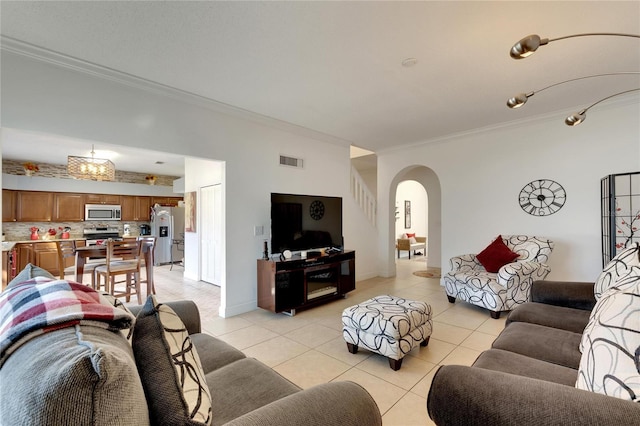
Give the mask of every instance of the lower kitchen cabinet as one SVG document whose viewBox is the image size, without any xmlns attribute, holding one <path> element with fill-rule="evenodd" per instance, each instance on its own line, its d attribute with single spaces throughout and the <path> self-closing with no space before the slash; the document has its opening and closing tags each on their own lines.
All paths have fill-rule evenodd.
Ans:
<svg viewBox="0 0 640 426">
<path fill-rule="evenodd" d="M 18 272 L 24 268 L 29 263 L 46 270 L 53 275 L 57 277 L 59 276 L 59 270 L 57 250 L 56 244 L 53 242 L 44 242 L 24 243 L 19 243 L 15 245 L 17 261 L 17 268 Z"/>
</svg>

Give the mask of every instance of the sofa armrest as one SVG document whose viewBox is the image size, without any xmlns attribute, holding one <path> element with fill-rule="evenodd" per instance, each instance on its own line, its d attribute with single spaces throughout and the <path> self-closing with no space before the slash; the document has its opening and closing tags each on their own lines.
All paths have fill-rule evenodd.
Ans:
<svg viewBox="0 0 640 426">
<path fill-rule="evenodd" d="M 397 239 L 397 249 L 400 250 L 410 250 L 410 240 L 408 239 Z"/>
<path fill-rule="evenodd" d="M 531 290 L 531 300 L 534 302 L 585 310 L 592 310 L 596 302 L 594 295 L 594 283 L 590 282 L 574 282 L 552 281 L 534 281 Z"/>
<path fill-rule="evenodd" d="M 481 368 L 453 365 L 448 365 L 440 368 L 435 374 L 428 397 L 427 406 L 429 415 L 437 425 L 495 425 L 516 424 L 520 426 L 557 425 L 607 425 L 640 424 L 640 407 L 637 403 L 582 390 L 559 384 Z"/>
<path fill-rule="evenodd" d="M 196 304 L 190 300 L 182 300 L 178 301 L 174 301 L 162 303 L 172 308 L 180 318 L 185 325 L 189 335 L 193 334 L 201 333 L 201 321 L 199 311 Z M 127 307 L 133 314 L 137 316 L 143 305 L 135 305 Z"/>
<path fill-rule="evenodd" d="M 477 259 L 476 254 L 462 254 L 464 255 L 455 256 L 450 258 L 450 264 L 452 272 L 467 272 L 478 269 L 483 270 L 485 269 Z"/>
<path fill-rule="evenodd" d="M 366 390 L 359 385 L 352 382 L 334 382 L 322 384 L 293 394 L 250 412 L 229 422 L 225 426 L 249 426 L 271 426 L 294 425 L 317 426 L 335 425 L 348 426 L 378 426 L 382 424 L 381 415 L 376 403 Z"/>
<path fill-rule="evenodd" d="M 426 237 L 420 237 L 416 236 L 415 238 L 417 243 L 425 243 L 426 245 Z"/>
</svg>

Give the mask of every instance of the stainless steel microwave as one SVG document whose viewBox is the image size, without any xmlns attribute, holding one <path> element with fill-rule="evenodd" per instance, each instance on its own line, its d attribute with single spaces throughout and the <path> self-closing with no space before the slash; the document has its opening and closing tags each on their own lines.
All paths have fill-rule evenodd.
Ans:
<svg viewBox="0 0 640 426">
<path fill-rule="evenodd" d="M 85 221 L 117 221 L 121 220 L 121 205 L 91 204 L 85 204 Z"/>
</svg>

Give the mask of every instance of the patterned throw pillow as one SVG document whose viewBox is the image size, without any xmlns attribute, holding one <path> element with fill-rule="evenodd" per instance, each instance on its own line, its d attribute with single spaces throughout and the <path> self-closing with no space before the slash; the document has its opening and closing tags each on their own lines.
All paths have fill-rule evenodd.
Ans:
<svg viewBox="0 0 640 426">
<path fill-rule="evenodd" d="M 605 291 L 622 275 L 627 273 L 632 266 L 640 266 L 640 243 L 635 243 L 618 253 L 605 267 L 597 279 L 594 286 L 594 295 L 597 301 Z"/>
<path fill-rule="evenodd" d="M 583 334 L 581 345 L 582 355 L 576 384 L 577 388 L 637 402 L 640 401 L 640 267 L 631 267 L 627 273 L 616 280 L 615 284 L 603 293 L 593 309 L 590 320 Z"/>
<path fill-rule="evenodd" d="M 137 317 L 134 329 L 132 345 L 136 361 L 148 402 L 152 424 L 210 425 L 212 420 L 211 397 L 206 383 L 199 356 L 189 337 L 186 327 L 174 311 L 168 306 L 157 303 L 155 296 L 151 295 Z"/>
</svg>

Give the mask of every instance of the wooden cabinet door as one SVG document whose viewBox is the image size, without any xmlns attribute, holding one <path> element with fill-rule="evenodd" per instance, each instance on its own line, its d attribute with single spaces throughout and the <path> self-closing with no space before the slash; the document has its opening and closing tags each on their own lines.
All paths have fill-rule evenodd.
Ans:
<svg viewBox="0 0 640 426">
<path fill-rule="evenodd" d="M 120 204 L 120 195 L 106 194 L 85 194 L 85 203 L 90 204 L 111 204 L 116 205 Z"/>
<path fill-rule="evenodd" d="M 2 189 L 2 210 L 3 214 L 2 221 L 5 222 L 11 222 L 16 221 L 16 191 Z"/>
<path fill-rule="evenodd" d="M 59 276 L 59 270 L 57 249 L 55 243 L 33 243 L 34 251 L 35 265 L 40 267 L 46 270 L 56 277 Z"/>
<path fill-rule="evenodd" d="M 123 221 L 149 221 L 150 219 L 151 198 L 144 196 L 121 196 L 122 218 Z"/>
<path fill-rule="evenodd" d="M 35 264 L 33 244 L 29 243 L 19 243 L 14 246 L 16 253 L 17 271 L 20 272 L 29 263 Z"/>
<path fill-rule="evenodd" d="M 151 205 L 151 198 L 149 197 L 141 196 L 136 198 L 136 216 L 134 220 L 141 221 L 149 221 L 151 216 L 151 211 L 150 213 Z"/>
<path fill-rule="evenodd" d="M 56 193 L 54 199 L 54 206 L 53 221 L 80 221 L 84 220 L 84 194 L 68 193 Z"/>
<path fill-rule="evenodd" d="M 17 220 L 24 222 L 49 222 L 52 220 L 53 204 L 53 193 L 48 192 L 28 191 L 19 191 L 17 194 Z"/>
<path fill-rule="evenodd" d="M 120 200 L 121 208 L 121 221 L 133 221 L 137 220 L 136 217 L 136 198 L 138 197 L 132 196 L 126 196 L 122 195 Z"/>
</svg>

